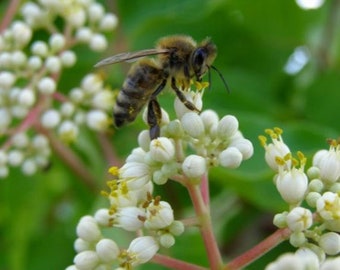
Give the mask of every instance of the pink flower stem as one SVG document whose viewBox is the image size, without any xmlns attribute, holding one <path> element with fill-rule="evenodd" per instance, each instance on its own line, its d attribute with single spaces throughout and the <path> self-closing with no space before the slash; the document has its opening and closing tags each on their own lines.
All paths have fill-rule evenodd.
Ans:
<svg viewBox="0 0 340 270">
<path fill-rule="evenodd" d="M 223 269 L 226 270 L 235 270 L 244 268 L 247 265 L 262 256 L 269 251 L 282 242 L 288 238 L 291 233 L 290 229 L 285 228 L 284 229 L 280 229 L 268 237 L 260 243 L 248 251 L 233 260 L 226 265 Z"/>
<path fill-rule="evenodd" d="M 12 20 L 15 15 L 20 4 L 20 0 L 11 0 L 7 9 L 4 13 L 4 16 L 0 24 L 0 33 L 2 33 L 9 25 L 12 21 Z"/>
<path fill-rule="evenodd" d="M 171 257 L 159 254 L 157 254 L 153 257 L 152 262 L 153 262 L 167 267 L 171 269 L 182 270 L 207 270 L 207 268 L 206 268 L 189 263 L 186 262 L 181 260 L 175 259 Z"/>
<path fill-rule="evenodd" d="M 210 270 L 217 270 L 222 268 L 223 263 L 213 231 L 211 220 L 209 207 L 206 204 L 204 200 L 199 186 L 189 183 L 188 182 L 187 186 L 197 217 L 200 222 L 200 228 L 202 237 L 204 242 L 210 265 Z"/>
</svg>

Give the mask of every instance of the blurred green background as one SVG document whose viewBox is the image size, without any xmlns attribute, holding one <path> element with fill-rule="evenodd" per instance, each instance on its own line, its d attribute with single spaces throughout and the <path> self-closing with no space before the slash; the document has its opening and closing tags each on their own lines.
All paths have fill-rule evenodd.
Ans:
<svg viewBox="0 0 340 270">
<path fill-rule="evenodd" d="M 317 149 L 328 148 L 326 138 L 338 138 L 340 134 L 339 112 L 340 90 L 339 47 L 340 35 L 340 0 L 327 0 L 321 8 L 308 10 L 300 8 L 294 0 L 260 0 L 256 1 L 238 0 L 164 0 L 143 0 L 129 1 L 102 1 L 106 7 L 119 17 L 119 27 L 110 37 L 110 49 L 103 55 L 92 53 L 85 47 L 78 46 L 78 64 L 70 71 L 64 73 L 61 79 L 62 89 L 70 89 L 79 84 L 81 77 L 92 70 L 92 65 L 102 58 L 116 53 L 151 48 L 160 37 L 173 34 L 187 34 L 199 41 L 209 35 L 218 47 L 218 56 L 214 64 L 224 76 L 231 90 L 227 92 L 217 73 L 212 73 L 212 91 L 205 91 L 204 109 L 215 109 L 220 115 L 233 114 L 238 118 L 243 135 L 254 143 L 255 155 L 237 170 L 213 169 L 210 175 L 212 202 L 212 213 L 215 230 L 224 257 L 229 260 L 256 244 L 276 229 L 272 225 L 273 214 L 287 208 L 272 184 L 273 174 L 264 163 L 264 152 L 257 139 L 264 129 L 278 126 L 284 129 L 284 139 L 294 153 L 300 149 L 308 158 L 310 163 L 313 154 Z M 99 195 L 99 190 L 105 187 L 107 165 L 96 135 L 84 129 L 81 138 L 72 148 L 83 160 L 97 178 L 98 190 L 88 189 L 57 156 L 53 156 L 51 169 L 29 178 L 12 169 L 10 177 L 0 182 L 0 270 L 43 269 L 62 269 L 71 264 L 74 256 L 75 227 L 80 217 L 92 213 L 101 206 L 107 206 L 106 200 Z M 197 229 L 189 229 L 184 235 L 178 238 L 175 247 L 161 252 L 199 264 L 207 265 L 205 253 Z M 122 160 L 136 145 L 136 136 L 145 126 L 140 117 L 136 122 L 117 131 L 110 137 L 113 149 Z M 173 205 L 176 219 L 191 215 L 188 194 L 182 187 L 174 183 L 168 183 L 167 189 L 157 188 L 156 192 Z M 114 89 L 120 87 L 129 66 L 124 64 L 107 68 L 107 81 Z M 261 269 L 285 250 L 290 250 L 289 245 L 283 244 L 245 269 Z M 173 118 L 173 93 L 160 94 L 160 102 Z M 139 269 L 164 269 L 151 264 Z M 1 13 L 5 12 L 6 0 L 0 3 Z M 128 234 L 120 237 L 128 239 Z"/>
</svg>

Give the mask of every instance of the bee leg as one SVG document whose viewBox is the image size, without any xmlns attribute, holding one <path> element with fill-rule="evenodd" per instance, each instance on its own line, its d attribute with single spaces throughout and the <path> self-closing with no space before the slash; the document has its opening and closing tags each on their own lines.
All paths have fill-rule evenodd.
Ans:
<svg viewBox="0 0 340 270">
<path fill-rule="evenodd" d="M 150 139 L 152 140 L 160 136 L 160 128 L 159 124 L 161 120 L 161 110 L 160 106 L 158 102 L 155 98 L 152 98 L 149 102 L 148 104 L 147 119 L 148 124 L 150 128 L 149 133 L 150 131 Z"/>
<path fill-rule="evenodd" d="M 171 86 L 172 88 L 175 92 L 177 96 L 184 105 L 190 110 L 200 113 L 200 109 L 199 111 L 194 104 L 188 100 L 186 98 L 182 91 L 177 87 L 176 82 L 174 77 L 172 77 L 171 82 Z"/>
</svg>

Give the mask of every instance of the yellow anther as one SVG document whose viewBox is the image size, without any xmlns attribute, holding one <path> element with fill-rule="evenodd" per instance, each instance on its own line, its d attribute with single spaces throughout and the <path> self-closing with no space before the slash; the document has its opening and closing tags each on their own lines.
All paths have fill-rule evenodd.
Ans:
<svg viewBox="0 0 340 270">
<path fill-rule="evenodd" d="M 113 167 L 110 167 L 108 171 L 111 175 L 116 176 L 120 175 L 119 174 L 119 168 L 115 166 L 111 166 Z"/>
<path fill-rule="evenodd" d="M 278 135 L 280 136 L 283 132 L 283 130 L 282 129 L 278 127 L 274 127 L 274 132 Z"/>
<path fill-rule="evenodd" d="M 267 139 L 265 136 L 261 135 L 259 136 L 258 137 L 258 138 L 260 142 L 263 147 L 266 145 Z"/>
<path fill-rule="evenodd" d="M 282 158 L 278 156 L 275 157 L 275 161 L 278 165 L 282 166 L 286 164 L 285 160 Z"/>
</svg>

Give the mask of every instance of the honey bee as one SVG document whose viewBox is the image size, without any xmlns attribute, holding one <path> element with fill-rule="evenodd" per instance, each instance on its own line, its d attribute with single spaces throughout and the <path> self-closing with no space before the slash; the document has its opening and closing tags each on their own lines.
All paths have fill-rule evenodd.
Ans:
<svg viewBox="0 0 340 270">
<path fill-rule="evenodd" d="M 189 89 L 191 79 L 200 82 L 204 74 L 211 68 L 216 69 L 212 64 L 217 54 L 217 48 L 208 37 L 198 44 L 189 36 L 181 35 L 162 37 L 157 43 L 156 48 L 114 55 L 99 62 L 94 67 L 98 67 L 123 62 L 130 62 L 138 60 L 131 68 L 117 97 L 113 112 L 114 122 L 116 127 L 120 127 L 127 123 L 134 121 L 138 114 L 147 103 L 147 122 L 149 126 L 150 136 L 151 140 L 160 136 L 161 109 L 156 97 L 165 87 L 169 83 L 179 99 L 189 110 L 200 112 L 193 103 L 187 100 L 182 90 Z M 156 58 L 145 58 L 143 57 L 156 55 Z M 220 72 L 217 71 L 221 77 Z"/>
</svg>

